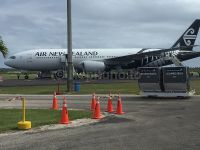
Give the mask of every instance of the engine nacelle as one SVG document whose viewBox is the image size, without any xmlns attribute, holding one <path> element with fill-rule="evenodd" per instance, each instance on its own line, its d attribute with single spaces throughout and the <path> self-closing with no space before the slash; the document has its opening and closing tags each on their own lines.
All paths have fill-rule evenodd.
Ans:
<svg viewBox="0 0 200 150">
<path fill-rule="evenodd" d="M 100 70 L 100 72 L 105 70 L 106 67 L 105 66 L 104 62 L 94 61 L 83 61 L 81 64 L 81 66 L 83 70 L 83 71 L 88 72 L 99 72 Z"/>
</svg>

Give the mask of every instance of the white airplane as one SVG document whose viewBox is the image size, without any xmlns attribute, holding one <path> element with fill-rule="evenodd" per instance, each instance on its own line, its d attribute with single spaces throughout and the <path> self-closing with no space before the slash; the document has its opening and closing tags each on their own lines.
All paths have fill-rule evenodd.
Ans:
<svg viewBox="0 0 200 150">
<path fill-rule="evenodd" d="M 159 49 L 141 48 L 119 49 L 73 49 L 73 54 L 72 59 L 74 68 L 76 71 L 93 72 L 99 72 L 108 71 L 112 69 L 128 69 L 140 67 L 145 66 L 160 66 L 172 64 L 174 59 L 177 60 L 182 61 L 194 58 L 200 56 L 200 52 L 192 51 L 199 30 L 200 24 L 200 19 L 196 19 L 192 24 L 181 36 L 173 45 L 170 49 Z M 51 71 L 56 71 L 56 76 L 61 78 L 63 75 L 63 71 L 66 66 L 67 49 L 35 49 L 18 53 L 9 57 L 9 58 L 4 61 L 5 65 L 21 70 L 41 71 L 41 77 L 46 74 L 50 74 Z M 24 78 L 28 78 L 27 76 Z"/>
</svg>

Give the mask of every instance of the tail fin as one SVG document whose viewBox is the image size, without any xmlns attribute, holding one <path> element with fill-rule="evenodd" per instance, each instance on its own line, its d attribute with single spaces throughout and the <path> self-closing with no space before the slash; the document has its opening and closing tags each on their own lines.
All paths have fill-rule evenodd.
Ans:
<svg viewBox="0 0 200 150">
<path fill-rule="evenodd" d="M 192 50 L 194 46 L 195 40 L 196 40 L 200 25 L 200 19 L 196 19 L 191 25 L 181 36 L 174 44 L 171 48 L 176 48 L 180 47 L 182 51 L 183 50 L 188 50 L 192 51 Z"/>
</svg>

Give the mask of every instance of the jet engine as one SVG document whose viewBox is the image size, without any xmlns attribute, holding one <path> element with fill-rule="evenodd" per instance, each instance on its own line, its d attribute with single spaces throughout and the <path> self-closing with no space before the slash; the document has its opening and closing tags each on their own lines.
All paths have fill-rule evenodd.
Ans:
<svg viewBox="0 0 200 150">
<path fill-rule="evenodd" d="M 106 67 L 105 66 L 104 62 L 94 61 L 84 61 L 80 64 L 82 69 L 82 70 L 86 72 L 95 72 L 104 71 Z"/>
</svg>

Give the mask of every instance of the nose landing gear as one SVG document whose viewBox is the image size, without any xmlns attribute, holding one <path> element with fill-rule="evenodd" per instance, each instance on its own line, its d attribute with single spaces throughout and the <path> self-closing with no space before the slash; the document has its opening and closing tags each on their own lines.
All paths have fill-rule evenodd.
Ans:
<svg viewBox="0 0 200 150">
<path fill-rule="evenodd" d="M 29 78 L 28 74 L 25 74 L 24 79 L 29 79 Z"/>
</svg>

